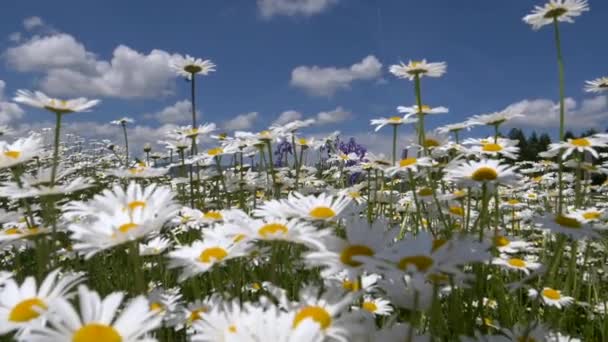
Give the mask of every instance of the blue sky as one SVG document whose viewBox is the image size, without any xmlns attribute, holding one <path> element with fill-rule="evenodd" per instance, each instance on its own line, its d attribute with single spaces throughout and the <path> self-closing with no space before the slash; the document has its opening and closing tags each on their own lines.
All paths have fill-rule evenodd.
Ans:
<svg viewBox="0 0 608 342">
<path fill-rule="evenodd" d="M 91 113 L 75 115 L 71 121 L 104 123 L 125 115 L 135 118 L 138 125 L 155 128 L 168 122 L 158 122 L 158 112 L 188 98 L 189 85 L 182 80 L 144 65 L 152 50 L 165 57 L 177 53 L 210 59 L 217 64 L 217 72 L 199 80 L 199 104 L 204 119 L 228 128 L 226 121 L 241 115 L 258 113 L 236 126 L 252 130 L 261 129 L 273 122 L 284 111 L 293 110 L 305 117 L 315 117 L 321 112 L 341 111 L 336 122 L 318 126 L 310 132 L 339 130 L 357 136 L 370 132 L 369 119 L 394 115 L 396 105 L 413 105 L 413 84 L 389 75 L 387 67 L 402 60 L 423 59 L 448 62 L 448 73 L 440 79 L 425 79 L 423 83 L 423 101 L 429 105 L 450 107 L 450 114 L 430 118 L 430 127 L 462 120 L 471 115 L 494 111 L 523 100 L 536 117 L 520 122 L 529 128 L 555 130 L 549 116 L 555 115 L 552 104 L 557 98 L 557 67 L 551 26 L 535 32 L 520 19 L 541 1 L 428 0 L 424 1 L 394 0 L 226 0 L 185 1 L 125 0 L 84 1 L 66 0 L 44 1 L 5 0 L 0 26 L 2 58 L 0 80 L 5 81 L 3 101 L 8 101 L 17 88 L 40 89 L 64 97 L 83 95 L 102 99 L 103 103 Z M 583 94 L 584 81 L 605 75 L 608 45 L 602 43 L 603 28 L 608 17 L 608 1 L 590 0 L 591 11 L 578 18 L 576 24 L 561 24 L 568 94 L 572 112 L 585 118 L 581 121 L 572 120 L 574 129 L 606 121 L 608 110 L 607 99 Z M 117 47 L 123 45 L 122 63 L 131 61 L 143 69 L 130 77 L 143 77 L 146 81 L 140 92 L 98 90 L 87 86 L 109 76 L 94 68 L 104 64 L 112 70 L 112 77 L 132 67 L 114 64 Z M 333 67 L 348 79 L 324 85 L 315 83 L 298 86 L 292 79 L 292 71 L 299 67 L 309 70 L 316 65 L 324 72 Z M 46 45 L 29 60 L 16 55 L 24 45 L 42 41 L 65 43 L 75 49 L 54 49 Z M 24 108 L 25 114 L 10 119 L 9 126 L 48 120 L 48 114 Z M 382 66 L 372 63 L 364 75 L 348 73 L 351 67 L 369 56 Z M 77 70 L 79 81 L 58 86 L 66 70 Z M 81 56 L 70 55 L 78 46 L 86 52 Z M 63 41 L 49 40 L 53 36 L 61 36 Z M 149 64 L 158 68 L 162 63 L 157 61 Z"/>
</svg>

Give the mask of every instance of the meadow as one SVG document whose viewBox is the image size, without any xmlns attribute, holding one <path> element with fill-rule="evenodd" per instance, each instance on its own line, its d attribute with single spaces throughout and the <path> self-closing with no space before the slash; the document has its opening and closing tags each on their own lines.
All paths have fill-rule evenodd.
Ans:
<svg viewBox="0 0 608 342">
<path fill-rule="evenodd" d="M 561 58 L 560 25 L 571 24 L 590 9 L 586 0 L 551 0 L 522 19 L 534 29 L 554 30 L 556 61 L 560 107 L 559 139 L 531 159 L 523 161 L 520 141 L 505 137 L 504 124 L 523 115 L 516 106 L 478 115 L 428 131 L 424 121 L 431 115 L 448 115 L 448 108 L 425 105 L 425 80 L 444 76 L 448 63 L 411 60 L 390 67 L 389 72 L 415 95 L 416 103 L 396 108 L 395 116 L 370 120 L 371 130 L 388 130 L 392 135 L 392 154 L 377 154 L 338 133 L 323 137 L 305 135 L 314 120 L 297 120 L 258 132 L 224 133 L 196 112 L 197 83 L 217 68 L 213 62 L 188 56 L 173 59 L 167 67 L 187 79 L 191 97 L 190 125 L 168 132 L 161 142 L 167 149 L 158 151 L 148 144 L 141 150 L 129 150 L 129 127 L 134 121 L 127 117 L 111 122 L 124 134 L 124 141 L 75 143 L 62 133 L 62 125 L 80 112 L 94 111 L 103 105 L 97 99 L 56 99 L 38 91 L 18 90 L 13 101 L 48 111 L 56 123 L 49 132 L 16 136 L 8 126 L 0 128 L 0 333 L 2 340 L 95 342 L 150 341 L 608 341 L 606 266 L 607 262 L 608 133 L 568 137 L 564 87 L 567 68 Z M 607 93 L 608 76 L 587 82 L 584 92 Z M 415 132 L 415 142 L 402 147 L 397 138 L 406 131 Z M 485 126 L 495 133 L 484 137 L 474 132 Z"/>
</svg>

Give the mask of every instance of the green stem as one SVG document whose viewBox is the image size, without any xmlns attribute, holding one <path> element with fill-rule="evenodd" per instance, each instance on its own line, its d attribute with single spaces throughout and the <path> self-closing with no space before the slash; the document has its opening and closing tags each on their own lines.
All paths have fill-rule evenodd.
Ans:
<svg viewBox="0 0 608 342">
<path fill-rule="evenodd" d="M 553 22 L 554 26 L 555 40 L 557 55 L 559 78 L 560 107 L 560 124 L 559 133 L 560 141 L 564 141 L 565 129 L 565 108 L 564 101 L 565 103 L 564 76 L 564 69 L 561 48 L 561 44 L 559 28 L 557 17 L 554 17 Z M 562 153 L 560 151 L 559 158 L 558 178 L 559 186 L 558 209 L 558 215 L 563 212 L 563 163 Z"/>
<path fill-rule="evenodd" d="M 129 166 L 129 151 L 128 138 L 127 133 L 126 122 L 123 121 L 122 124 L 123 132 L 125 143 L 125 168 L 128 168 Z"/>
<path fill-rule="evenodd" d="M 53 161 L 51 173 L 50 185 L 52 188 L 55 184 L 57 170 L 59 161 L 60 137 L 61 123 L 62 115 L 60 112 L 56 112 L 56 122 L 54 140 L 54 144 Z"/>
<path fill-rule="evenodd" d="M 393 126 L 393 130 L 392 153 L 392 160 L 393 166 L 396 162 L 396 154 L 397 136 L 397 131 L 398 125 L 391 125 Z"/>
<path fill-rule="evenodd" d="M 424 126 L 424 115 L 422 105 L 421 94 L 420 77 L 417 73 L 415 76 L 415 91 L 416 101 L 418 109 L 418 139 L 419 144 L 423 150 L 424 154 L 426 155 L 425 137 Z"/>
</svg>

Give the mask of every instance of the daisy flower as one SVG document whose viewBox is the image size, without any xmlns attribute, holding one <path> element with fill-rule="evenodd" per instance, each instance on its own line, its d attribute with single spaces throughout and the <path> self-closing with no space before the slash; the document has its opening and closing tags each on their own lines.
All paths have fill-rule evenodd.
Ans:
<svg viewBox="0 0 608 342">
<path fill-rule="evenodd" d="M 585 91 L 587 92 L 600 93 L 608 91 L 608 77 L 603 77 L 590 81 L 586 81 Z"/>
<path fill-rule="evenodd" d="M 511 269 L 520 271 L 527 275 L 529 275 L 531 271 L 539 269 L 542 265 L 539 263 L 532 262 L 519 258 L 505 255 L 501 255 L 501 256 L 493 259 L 491 263 L 495 265 L 498 265 L 508 269 Z"/>
<path fill-rule="evenodd" d="M 297 217 L 309 221 L 331 221 L 340 217 L 346 210 L 352 202 L 349 197 L 341 195 L 333 196 L 323 193 L 317 196 L 306 196 L 299 193 L 290 193 L 289 197 L 284 201 L 287 213 L 285 213 L 287 217 Z"/>
<path fill-rule="evenodd" d="M 414 119 L 409 119 L 405 116 L 402 117 L 398 116 L 393 116 L 389 118 L 385 118 L 373 119 L 370 122 L 371 125 L 375 125 L 376 126 L 375 130 L 376 132 L 380 130 L 383 126 L 389 125 L 398 126 L 404 124 L 413 123 L 417 121 Z"/>
<path fill-rule="evenodd" d="M 242 243 L 235 243 L 234 239 L 226 238 L 216 234 L 206 234 L 203 241 L 198 240 L 187 246 L 180 246 L 167 254 L 170 260 L 169 267 L 182 269 L 179 279 L 180 282 L 197 275 L 206 272 L 214 266 L 227 260 L 249 254 L 249 248 L 248 244 Z"/>
<path fill-rule="evenodd" d="M 139 184 L 131 183 L 125 192 L 118 184 L 111 190 L 107 189 L 94 197 L 90 202 L 71 202 L 66 206 L 65 211 L 68 218 L 82 217 L 81 221 L 70 224 L 68 228 L 72 233 L 71 239 L 75 241 L 74 249 L 85 253 L 85 257 L 89 258 L 98 252 L 127 242 L 139 239 L 147 235 L 159 232 L 163 225 L 177 212 L 178 207 L 173 198 L 173 193 L 169 187 L 158 187 L 155 183 L 144 188 Z"/>
<path fill-rule="evenodd" d="M 395 165 L 386 169 L 387 174 L 392 175 L 399 173 L 406 172 L 410 172 L 417 173 L 420 167 L 428 167 L 432 166 L 432 159 L 425 157 L 418 158 L 414 157 L 410 157 L 397 161 Z"/>
<path fill-rule="evenodd" d="M 237 222 L 234 224 L 230 224 L 216 228 L 227 236 L 236 237 L 246 236 L 253 239 L 265 241 L 280 240 L 303 244 L 313 248 L 321 249 L 325 247 L 322 241 L 325 236 L 332 234 L 328 229 L 320 230 L 313 226 L 309 223 L 298 219 L 280 219 L 266 218 L 261 220 L 250 220 Z"/>
<path fill-rule="evenodd" d="M 466 122 L 451 124 L 447 124 L 443 126 L 441 126 L 437 128 L 437 132 L 442 134 L 458 132 L 464 129 L 470 130 L 471 127 L 478 124 L 478 123 L 473 122 L 469 121 L 464 121 Z"/>
<path fill-rule="evenodd" d="M 108 174 L 120 178 L 132 179 L 152 178 L 163 177 L 169 172 L 169 168 L 159 168 L 153 167 L 149 165 L 144 162 L 138 162 L 133 166 L 129 168 L 125 169 L 121 168 L 108 171 Z"/>
<path fill-rule="evenodd" d="M 415 115 L 420 114 L 426 115 L 433 114 L 441 114 L 449 112 L 448 108 L 442 106 L 433 108 L 427 105 L 423 105 L 418 108 L 418 104 L 410 107 L 402 106 L 397 107 L 397 110 L 401 113 L 405 113 L 405 119 Z"/>
<path fill-rule="evenodd" d="M 147 341 L 152 340 L 146 335 L 160 326 L 161 317 L 151 310 L 147 299 L 143 296 L 139 296 L 129 301 L 119 312 L 119 307 L 123 301 L 124 293 L 117 292 L 111 293 L 102 300 L 97 292 L 89 290 L 86 286 L 82 285 L 78 287 L 79 302 L 78 306 L 80 313 L 67 300 L 60 298 L 55 301 L 52 310 L 52 314 L 46 315 L 50 325 L 45 327 L 35 328 L 30 331 L 24 336 L 23 341 L 37 342 L 50 341 L 122 341 L 126 342 Z"/>
<path fill-rule="evenodd" d="M 319 297 L 318 290 L 311 288 L 306 288 L 300 291 L 300 301 L 295 306 L 289 310 L 288 314 L 291 319 L 293 329 L 298 329 L 300 325 L 308 322 L 312 322 L 319 327 L 326 338 L 342 341 L 347 341 L 346 336 L 351 332 L 354 327 L 349 327 L 348 321 L 339 316 L 346 313 L 354 297 L 353 293 L 344 294 L 340 289 L 331 288 L 327 290 Z"/>
<path fill-rule="evenodd" d="M 345 239 L 339 238 L 335 236 L 329 236 L 324 239 L 325 248 L 316 251 L 312 251 L 304 255 L 305 260 L 312 266 L 324 266 L 323 275 L 330 275 L 345 272 L 348 279 L 355 279 L 364 272 L 365 267 L 364 262 L 359 258 L 363 256 L 373 258 L 383 251 L 392 239 L 394 234 L 385 233 L 386 222 L 379 220 L 375 221 L 371 226 L 365 219 L 348 220 L 345 226 Z"/>
<path fill-rule="evenodd" d="M 523 18 L 523 21 L 532 26 L 534 30 L 537 30 L 543 27 L 543 26 L 553 24 L 554 21 L 563 22 L 574 23 L 573 18 L 579 16 L 584 12 L 589 10 L 589 8 L 587 0 L 551 0 L 543 6 L 535 6 L 535 7 L 531 14 L 527 15 Z"/>
<path fill-rule="evenodd" d="M 483 184 L 494 185 L 498 184 L 505 185 L 515 184 L 517 181 L 517 175 L 514 168 L 508 165 L 501 164 L 499 160 L 489 159 L 478 161 L 465 161 L 459 165 L 446 168 L 447 172 L 447 178 L 452 180 L 460 184 L 467 186 L 477 187 Z"/>
<path fill-rule="evenodd" d="M 501 138 L 495 139 L 490 138 L 486 139 L 469 139 L 463 142 L 464 145 L 469 144 L 474 145 L 468 150 L 477 155 L 482 155 L 485 157 L 498 157 L 503 156 L 514 160 L 518 159 L 519 147 L 517 147 L 518 141 Z"/>
<path fill-rule="evenodd" d="M 58 114 L 63 114 L 75 112 L 85 112 L 89 110 L 100 102 L 99 100 L 89 100 L 85 98 L 81 98 L 66 100 L 51 98 L 39 91 L 33 92 L 26 90 L 18 90 L 14 99 L 15 102 L 23 103 L 33 107 L 45 109 Z"/>
<path fill-rule="evenodd" d="M 37 226 L 33 226 L 29 227 L 26 225 L 19 226 L 15 226 L 0 230 L 0 247 L 4 247 L 12 244 L 17 241 L 25 238 L 36 237 L 45 234 L 49 233 L 49 229 Z"/>
<path fill-rule="evenodd" d="M 525 249 L 526 249 L 533 244 L 522 240 L 516 239 L 502 235 L 497 235 L 492 238 L 492 243 L 497 250 L 502 253 L 517 253 Z"/>
<path fill-rule="evenodd" d="M 110 123 L 114 125 L 125 125 L 128 123 L 134 123 L 134 119 L 126 117 L 122 117 L 122 118 L 115 120 L 111 121 Z"/>
<path fill-rule="evenodd" d="M 79 275 L 71 275 L 59 276 L 60 269 L 56 269 L 48 274 L 38 288 L 34 277 L 27 277 L 20 286 L 14 279 L 7 279 L 0 290 L 0 334 L 5 334 L 9 332 L 27 327 L 33 328 L 38 325 L 42 325 L 39 319 L 46 315 L 47 311 L 52 305 L 54 301 L 65 297 L 79 283 L 84 279 Z"/>
<path fill-rule="evenodd" d="M 359 309 L 359 308 L 376 316 L 389 316 L 394 310 L 390 304 L 390 301 L 380 298 L 375 298 L 369 295 L 365 295 L 362 300 L 360 307 L 355 306 L 353 309 Z"/>
<path fill-rule="evenodd" d="M 484 125 L 493 126 L 499 125 L 507 121 L 517 117 L 523 117 L 523 116 L 516 107 L 509 107 L 504 110 L 499 112 L 495 112 L 487 114 L 481 114 L 472 116 L 469 120 L 470 124 Z"/>
<path fill-rule="evenodd" d="M 43 149 L 41 136 L 37 134 L 33 134 L 26 138 L 20 138 L 11 144 L 4 142 L 0 142 L 0 168 L 12 167 L 26 162 L 41 154 Z"/>
<path fill-rule="evenodd" d="M 605 216 L 605 209 L 599 209 L 595 207 L 589 207 L 591 208 L 579 209 L 575 210 L 571 212 L 571 215 L 579 221 L 583 223 L 596 222 L 602 220 Z"/>
<path fill-rule="evenodd" d="M 187 55 L 184 57 L 179 55 L 169 60 L 169 67 L 173 70 L 179 75 L 189 79 L 196 74 L 207 75 L 211 72 L 217 71 L 215 70 L 216 65 L 209 60 L 205 60 Z"/>
<path fill-rule="evenodd" d="M 557 307 L 559 310 L 563 307 L 568 306 L 574 302 L 574 298 L 572 297 L 562 295 L 562 291 L 548 287 L 544 287 L 540 293 L 542 301 L 547 305 Z M 528 294 L 530 297 L 534 298 L 538 297 L 538 291 L 534 289 L 529 289 Z"/>
<path fill-rule="evenodd" d="M 445 62 L 432 63 L 428 63 L 424 58 L 422 61 L 409 61 L 408 65 L 402 62 L 398 65 L 394 65 L 390 66 L 389 71 L 394 75 L 399 78 L 413 80 L 417 77 L 440 77 L 446 72 L 447 66 Z"/>
<path fill-rule="evenodd" d="M 592 238 L 599 237 L 599 233 L 593 229 L 590 225 L 579 220 L 571 214 L 560 214 L 558 215 L 547 215 L 539 219 L 539 222 L 542 226 L 542 228 L 547 229 L 555 233 L 563 234 L 575 240 L 587 238 L 587 237 Z"/>
<path fill-rule="evenodd" d="M 165 250 L 171 246 L 172 242 L 169 240 L 160 236 L 158 236 L 144 243 L 139 243 L 139 251 L 140 255 L 145 256 L 158 255 L 162 254 Z"/>
<path fill-rule="evenodd" d="M 595 148 L 603 148 L 608 146 L 608 145 L 603 139 L 594 137 L 581 137 L 583 138 L 569 139 L 564 142 L 554 143 L 550 144 L 548 151 L 545 153 L 549 156 L 554 156 L 558 154 L 562 149 L 564 152 L 561 158 L 565 159 L 569 156 L 575 151 L 582 153 L 587 152 L 594 156 L 595 158 L 599 158 L 599 155 Z"/>
<path fill-rule="evenodd" d="M 431 279 L 442 272 L 452 273 L 456 274 L 460 273 L 458 266 L 473 262 L 481 262 L 489 259 L 488 247 L 485 243 L 481 243 L 465 238 L 451 240 L 435 239 L 428 231 L 422 231 L 415 235 L 408 234 L 402 239 L 396 242 L 376 258 L 387 261 L 394 267 L 391 271 L 401 275 L 403 272 L 423 274 Z M 382 269 L 382 263 L 378 263 L 380 272 Z"/>
</svg>

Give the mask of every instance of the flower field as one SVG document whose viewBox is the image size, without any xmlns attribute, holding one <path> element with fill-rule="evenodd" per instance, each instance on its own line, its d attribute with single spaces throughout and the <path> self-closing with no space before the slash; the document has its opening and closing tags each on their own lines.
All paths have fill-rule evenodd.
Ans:
<svg viewBox="0 0 608 342">
<path fill-rule="evenodd" d="M 504 124 L 523 115 L 516 105 L 428 131 L 424 122 L 430 115 L 449 115 L 446 107 L 425 105 L 426 79 L 440 78 L 448 72 L 447 63 L 412 60 L 388 68 L 415 97 L 417 103 L 396 108 L 396 116 L 370 120 L 371 130 L 392 133 L 392 154 L 375 154 L 337 133 L 322 137 L 305 133 L 315 120 L 296 120 L 258 132 L 237 131 L 230 135 L 221 132 L 210 118 L 197 114 L 197 84 L 217 68 L 213 62 L 187 56 L 172 59 L 167 67 L 186 79 L 191 96 L 190 124 L 159 137 L 150 137 L 150 144 L 160 139 L 165 151 L 156 150 L 148 143 L 140 150 L 129 149 L 130 117 L 111 121 L 125 138 L 107 145 L 70 141 L 61 126 L 81 112 L 94 112 L 104 105 L 96 99 L 54 99 L 39 91 L 17 90 L 14 102 L 47 111 L 57 124 L 49 130 L 15 137 L 6 126 L 0 139 L 0 333 L 2 340 L 98 342 L 141 341 L 545 341 L 608 341 L 607 247 L 608 133 L 566 138 L 565 69 L 561 54 L 560 25 L 571 23 L 590 8 L 585 0 L 551 0 L 522 19 L 534 29 L 554 30 L 559 80 L 560 120 L 558 139 L 532 161 L 522 161 L 520 142 L 504 136 Z M 585 92 L 608 92 L 608 77 L 587 82 Z M 409 129 L 417 138 L 410 146 L 400 145 L 398 137 Z M 480 137 L 479 130 L 494 132 Z"/>
</svg>

